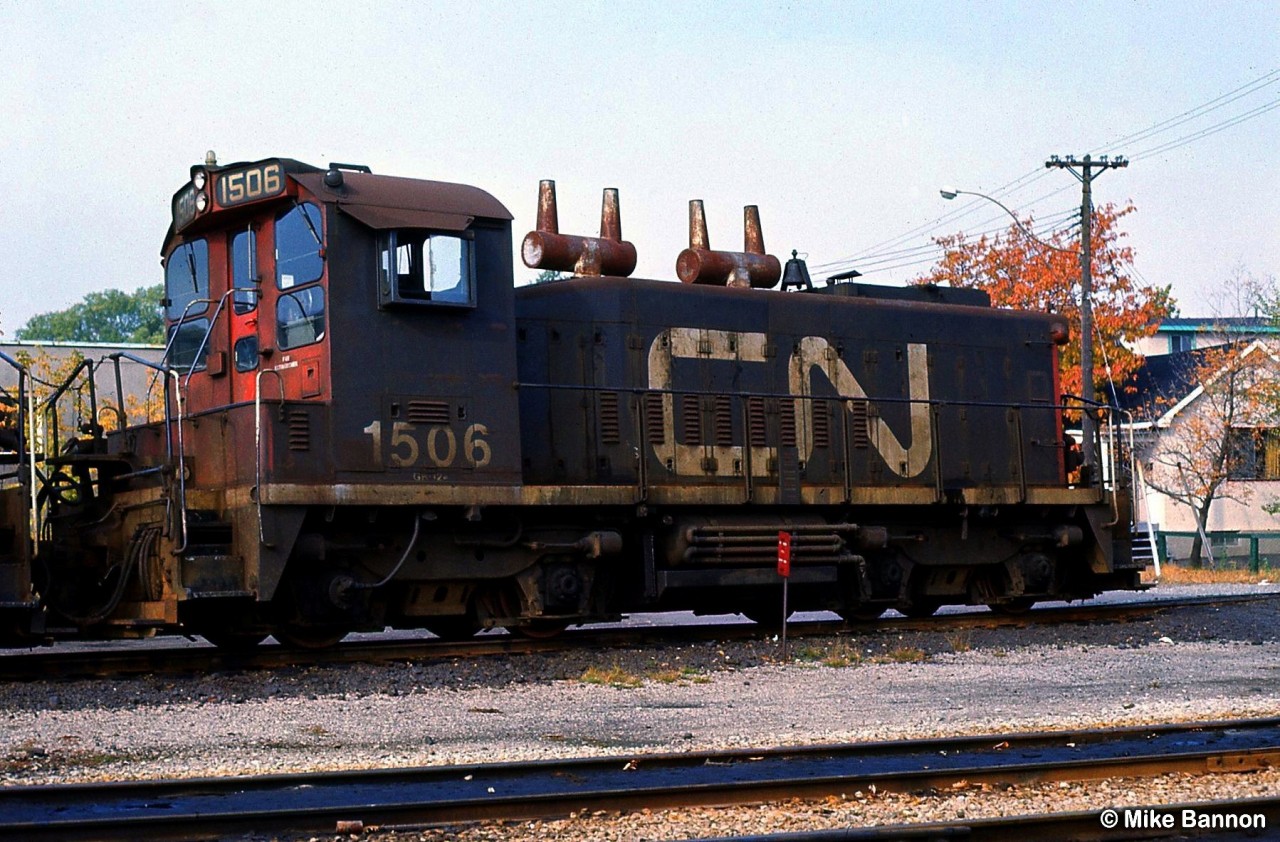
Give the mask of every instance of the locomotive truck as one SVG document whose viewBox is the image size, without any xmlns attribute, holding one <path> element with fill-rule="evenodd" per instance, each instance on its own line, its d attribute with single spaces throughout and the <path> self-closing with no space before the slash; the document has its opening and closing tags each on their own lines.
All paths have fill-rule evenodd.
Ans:
<svg viewBox="0 0 1280 842">
<path fill-rule="evenodd" d="M 922 617 L 951 602 L 1019 612 L 1037 600 L 1086 598 L 1106 589 L 1137 588 L 1139 570 L 1128 553 L 1130 494 L 1122 462 L 1092 475 L 1075 470 L 1057 371 L 1068 323 L 1058 315 L 993 308 L 983 292 L 935 287 L 893 288 L 838 282 L 815 286 L 794 254 L 779 290 L 780 261 L 765 252 L 757 210 L 748 206 L 743 252 L 710 250 L 700 202 L 690 204 L 690 245 L 676 259 L 680 283 L 632 278 L 636 249 L 621 237 L 617 191 L 606 191 L 599 238 L 559 233 L 553 183 L 541 185 L 537 228 L 521 245 L 529 266 L 572 273 L 565 280 L 515 287 L 510 212 L 475 186 L 379 175 L 346 164 L 320 168 L 282 157 L 220 166 L 211 154 L 175 195 L 162 253 L 168 346 L 160 364 L 121 353 L 85 363 L 47 395 L 20 362 L 10 399 L 12 442 L 0 505 L 0 635 L 9 644 L 41 636 L 133 637 L 164 633 L 198 634 L 223 647 L 250 647 L 270 635 L 295 646 L 328 646 L 352 630 L 422 627 L 451 638 L 498 626 L 534 636 L 639 611 L 739 612 L 765 623 L 782 621 L 774 550 L 779 530 L 792 534 L 790 605 L 863 620 L 891 608 Z M 104 372 L 148 365 L 157 409 L 145 414 L 119 390 L 94 388 Z"/>
</svg>

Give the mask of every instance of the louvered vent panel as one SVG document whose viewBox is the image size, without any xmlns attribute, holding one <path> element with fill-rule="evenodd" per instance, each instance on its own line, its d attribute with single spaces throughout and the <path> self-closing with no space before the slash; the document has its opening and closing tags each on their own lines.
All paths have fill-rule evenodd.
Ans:
<svg viewBox="0 0 1280 842">
<path fill-rule="evenodd" d="M 288 448 L 292 451 L 308 451 L 310 447 L 310 433 L 309 414 L 304 410 L 290 410 L 287 415 L 288 439 Z"/>
<path fill-rule="evenodd" d="M 830 426 L 829 407 L 827 401 L 815 400 L 812 404 L 812 432 L 813 446 L 820 448 L 830 448 Z"/>
<path fill-rule="evenodd" d="M 450 405 L 443 401 L 412 400 L 408 404 L 408 411 L 407 415 L 409 423 L 428 425 L 448 425 L 451 421 Z"/>
<path fill-rule="evenodd" d="M 796 447 L 796 426 L 795 403 L 793 399 L 780 399 L 779 404 L 779 420 L 781 440 L 781 445 L 785 447 Z"/>
<path fill-rule="evenodd" d="M 850 421 L 853 445 L 855 448 L 864 449 L 868 448 L 870 443 L 868 424 L 868 406 L 866 401 L 856 400 L 849 403 L 850 413 Z"/>
<path fill-rule="evenodd" d="M 747 402 L 749 433 L 748 431 L 749 444 L 754 447 L 767 447 L 767 429 L 765 399 L 761 397 L 748 397 Z"/>
<path fill-rule="evenodd" d="M 602 392 L 599 396 L 599 423 L 601 440 L 602 444 L 619 444 L 620 438 L 619 395 L 615 392 Z"/>
<path fill-rule="evenodd" d="M 663 395 L 650 393 L 644 396 L 644 405 L 646 434 L 650 444 L 665 444 L 665 437 L 663 403 Z"/>
<path fill-rule="evenodd" d="M 681 396 L 681 414 L 683 439 L 686 444 L 696 445 L 702 443 L 702 421 L 699 397 L 692 395 Z"/>
<path fill-rule="evenodd" d="M 730 397 L 725 395 L 719 395 L 714 397 L 714 441 L 717 446 L 732 446 L 733 442 L 732 431 L 732 402 Z"/>
</svg>

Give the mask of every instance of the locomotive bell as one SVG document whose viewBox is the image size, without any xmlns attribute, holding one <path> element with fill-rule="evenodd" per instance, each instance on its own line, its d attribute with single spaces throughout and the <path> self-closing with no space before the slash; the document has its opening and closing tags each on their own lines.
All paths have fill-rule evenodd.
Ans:
<svg viewBox="0 0 1280 842">
<path fill-rule="evenodd" d="M 797 256 L 797 251 L 793 249 L 792 258 L 787 261 L 783 273 L 781 289 L 786 292 L 792 288 L 807 290 L 813 288 L 806 262 Z"/>
</svg>

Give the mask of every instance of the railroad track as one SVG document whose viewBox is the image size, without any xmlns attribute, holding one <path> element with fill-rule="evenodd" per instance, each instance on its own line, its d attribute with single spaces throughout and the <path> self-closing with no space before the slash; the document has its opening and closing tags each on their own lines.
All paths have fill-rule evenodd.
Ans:
<svg viewBox="0 0 1280 842">
<path fill-rule="evenodd" d="M 1280 718 L 1172 725 L 755 750 L 744 750 L 309 774 L 0 788 L 0 839 L 42 840 L 215 838 L 239 833 L 310 833 L 556 817 L 582 810 L 618 811 L 753 803 L 800 798 L 822 798 L 860 790 L 924 792 L 951 788 L 959 782 L 992 785 L 1153 775 L 1174 772 L 1222 773 L 1256 770 L 1280 764 Z M 1280 827 L 1276 803 L 1250 808 L 1265 813 L 1269 828 Z"/>
<path fill-rule="evenodd" d="M 416 661 L 553 652 L 577 648 L 608 649 L 688 642 L 752 639 L 766 632 L 757 624 L 748 622 L 636 628 L 623 626 L 569 630 L 551 640 L 533 640 L 505 634 L 487 635 L 461 642 L 422 638 L 352 641 L 327 650 L 304 651 L 268 644 L 246 653 L 227 653 L 209 646 L 140 645 L 135 641 L 71 651 L 50 647 L 0 654 L 0 680 L 54 679 L 159 674 L 208 673 L 222 670 L 271 669 L 299 666 Z M 788 635 L 797 638 L 848 633 L 884 633 L 1030 627 L 1037 625 L 1124 622 L 1185 608 L 1229 606 L 1263 601 L 1280 602 L 1278 593 L 1149 600 L 1114 604 L 1089 604 L 1034 609 L 1024 614 L 1011 616 L 980 609 L 923 619 L 885 618 L 865 623 L 821 622 L 789 622 Z"/>
</svg>

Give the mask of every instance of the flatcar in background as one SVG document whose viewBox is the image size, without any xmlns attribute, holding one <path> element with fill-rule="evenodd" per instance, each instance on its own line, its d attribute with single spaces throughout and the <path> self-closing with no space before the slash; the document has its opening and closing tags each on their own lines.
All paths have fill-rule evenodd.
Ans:
<svg viewBox="0 0 1280 842">
<path fill-rule="evenodd" d="M 765 622 L 780 620 L 776 533 L 792 533 L 790 607 L 865 619 L 891 607 L 921 617 L 950 602 L 1021 611 L 1037 600 L 1086 598 L 1106 589 L 1137 588 L 1139 568 L 1129 556 L 1130 495 L 1123 463 L 1082 479 L 1073 468 L 1057 371 L 1068 324 L 1057 315 L 992 308 L 982 292 L 809 282 L 802 260 L 781 263 L 765 252 L 758 214 L 748 207 L 743 252 L 711 251 L 699 203 L 690 205 L 691 245 L 677 256 L 678 283 L 630 278 L 636 251 L 621 235 L 616 191 L 606 191 L 599 238 L 559 233 L 553 183 L 542 183 L 537 227 L 521 248 L 529 266 L 573 273 L 564 281 L 515 287 L 510 212 L 488 192 L 467 185 L 376 175 L 361 167 L 316 168 L 284 157 L 219 166 L 210 155 L 175 195 L 163 253 L 168 349 L 159 364 L 123 351 L 89 363 L 45 395 L 13 358 L 7 483 L 0 493 L 0 636 L 11 644 L 42 636 L 126 637 L 193 632 L 228 648 L 252 645 L 269 634 L 298 646 L 326 646 L 354 629 L 423 628 L 450 637 L 498 626 L 534 635 L 639 611 L 741 612 Z M 91 385 L 128 367 L 144 367 L 164 409 L 146 418 Z"/>
</svg>

